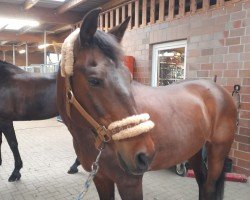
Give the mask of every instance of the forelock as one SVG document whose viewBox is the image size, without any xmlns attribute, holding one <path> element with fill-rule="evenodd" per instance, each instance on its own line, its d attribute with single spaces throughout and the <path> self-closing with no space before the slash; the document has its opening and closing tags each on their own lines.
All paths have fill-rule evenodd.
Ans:
<svg viewBox="0 0 250 200">
<path fill-rule="evenodd" d="M 92 41 L 91 41 L 85 46 L 82 48 L 95 48 L 99 49 L 101 53 L 103 53 L 106 57 L 110 59 L 117 64 L 122 58 L 123 54 L 123 52 L 121 49 L 120 45 L 117 41 L 113 35 L 105 33 L 105 32 L 97 30 L 94 36 Z M 64 42 L 62 46 L 61 55 L 62 55 L 61 64 L 61 74 L 63 77 L 68 76 L 72 76 L 73 74 L 74 52 L 74 45 L 77 40 L 77 38 L 80 42 L 79 35 L 80 29 L 78 28 L 67 37 Z"/>
<path fill-rule="evenodd" d="M 113 35 L 105 33 L 105 32 L 97 30 L 97 31 L 94 36 L 92 45 L 94 46 L 92 47 L 98 47 L 102 53 L 116 63 L 116 62 L 122 58 L 123 54 L 120 45 L 117 41 Z"/>
</svg>

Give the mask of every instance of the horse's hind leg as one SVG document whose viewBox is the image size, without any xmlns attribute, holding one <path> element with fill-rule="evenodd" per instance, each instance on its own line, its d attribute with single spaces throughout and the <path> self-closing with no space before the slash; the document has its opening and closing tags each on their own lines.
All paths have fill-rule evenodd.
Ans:
<svg viewBox="0 0 250 200">
<path fill-rule="evenodd" d="M 194 155 L 194 156 L 189 159 L 189 162 L 194 172 L 195 176 L 199 189 L 199 200 L 203 200 L 202 199 L 203 188 L 206 180 L 207 173 L 207 171 L 204 161 L 203 163 L 202 154 L 202 150 L 201 150 Z"/>
<path fill-rule="evenodd" d="M 68 171 L 68 174 L 74 174 L 78 172 L 78 169 L 77 169 L 80 164 L 79 160 L 78 159 L 77 157 L 74 163 L 70 168 Z"/>
<path fill-rule="evenodd" d="M 221 200 L 223 199 L 224 189 L 224 174 L 225 176 L 224 169 L 224 165 L 225 159 L 229 152 L 231 144 L 214 144 L 210 143 L 208 144 L 207 145 L 207 152 L 208 166 L 208 170 L 207 179 L 205 185 L 204 184 L 203 196 L 205 200 Z"/>
<path fill-rule="evenodd" d="M 9 178 L 9 182 L 12 182 L 20 179 L 21 177 L 20 170 L 23 166 L 22 162 L 18 148 L 18 144 L 15 133 L 13 125 L 13 122 L 6 122 L 5 126 L 3 128 L 3 132 L 10 147 L 14 157 L 15 163 L 15 167 L 10 177 Z"/>
<path fill-rule="evenodd" d="M 105 177 L 101 177 L 97 176 L 94 178 L 94 182 L 100 198 L 100 200 L 114 200 L 115 198 L 114 182 L 111 180 Z"/>
</svg>

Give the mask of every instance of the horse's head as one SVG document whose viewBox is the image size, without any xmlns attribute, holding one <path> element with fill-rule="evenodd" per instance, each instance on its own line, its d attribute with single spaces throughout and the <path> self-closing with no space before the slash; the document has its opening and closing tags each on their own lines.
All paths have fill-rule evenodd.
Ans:
<svg viewBox="0 0 250 200">
<path fill-rule="evenodd" d="M 131 76 L 129 71 L 123 64 L 123 54 L 119 43 L 123 36 L 129 21 L 128 17 L 124 22 L 107 33 L 97 30 L 98 18 L 101 9 L 95 9 L 88 13 L 84 18 L 78 35 L 74 43 L 73 50 L 73 56 L 70 52 L 66 52 L 67 56 L 71 55 L 74 62 L 72 69 L 65 69 L 66 73 L 69 73 L 71 77 L 71 82 L 74 94 L 80 104 L 98 123 L 109 128 L 113 134 L 121 131 L 122 124 L 126 126 L 127 136 L 125 140 L 122 136 L 118 136 L 110 144 L 115 151 L 122 168 L 134 174 L 140 174 L 147 171 L 154 155 L 154 144 L 149 134 L 145 133 L 135 137 L 129 137 L 128 125 L 141 125 L 138 129 L 142 128 L 141 121 L 147 123 L 148 115 L 138 115 L 135 102 L 131 90 Z M 76 118 L 84 119 L 78 115 L 76 110 L 72 109 L 72 115 L 79 116 Z M 130 115 L 140 119 L 133 119 Z M 148 124 L 152 129 L 152 124 Z M 136 132 L 135 128 L 132 132 Z"/>
</svg>

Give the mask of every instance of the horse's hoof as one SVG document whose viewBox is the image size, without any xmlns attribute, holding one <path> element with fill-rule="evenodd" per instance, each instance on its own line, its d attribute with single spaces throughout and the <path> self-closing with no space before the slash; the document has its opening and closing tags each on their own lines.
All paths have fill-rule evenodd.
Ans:
<svg viewBox="0 0 250 200">
<path fill-rule="evenodd" d="M 9 178 L 8 181 L 11 182 L 17 181 L 20 180 L 21 176 L 20 172 L 13 172 Z"/>
<path fill-rule="evenodd" d="M 78 172 L 78 169 L 76 168 L 72 168 L 72 167 L 68 170 L 68 174 L 74 174 Z"/>
</svg>

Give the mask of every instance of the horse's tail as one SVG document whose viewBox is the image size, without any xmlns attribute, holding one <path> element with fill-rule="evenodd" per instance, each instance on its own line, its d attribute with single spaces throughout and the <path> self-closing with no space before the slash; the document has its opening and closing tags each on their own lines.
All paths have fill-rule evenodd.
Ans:
<svg viewBox="0 0 250 200">
<path fill-rule="evenodd" d="M 223 168 L 219 178 L 216 182 L 216 199 L 222 200 L 223 199 L 224 191 L 225 175 L 226 163 L 226 159 L 225 159 Z"/>
</svg>

